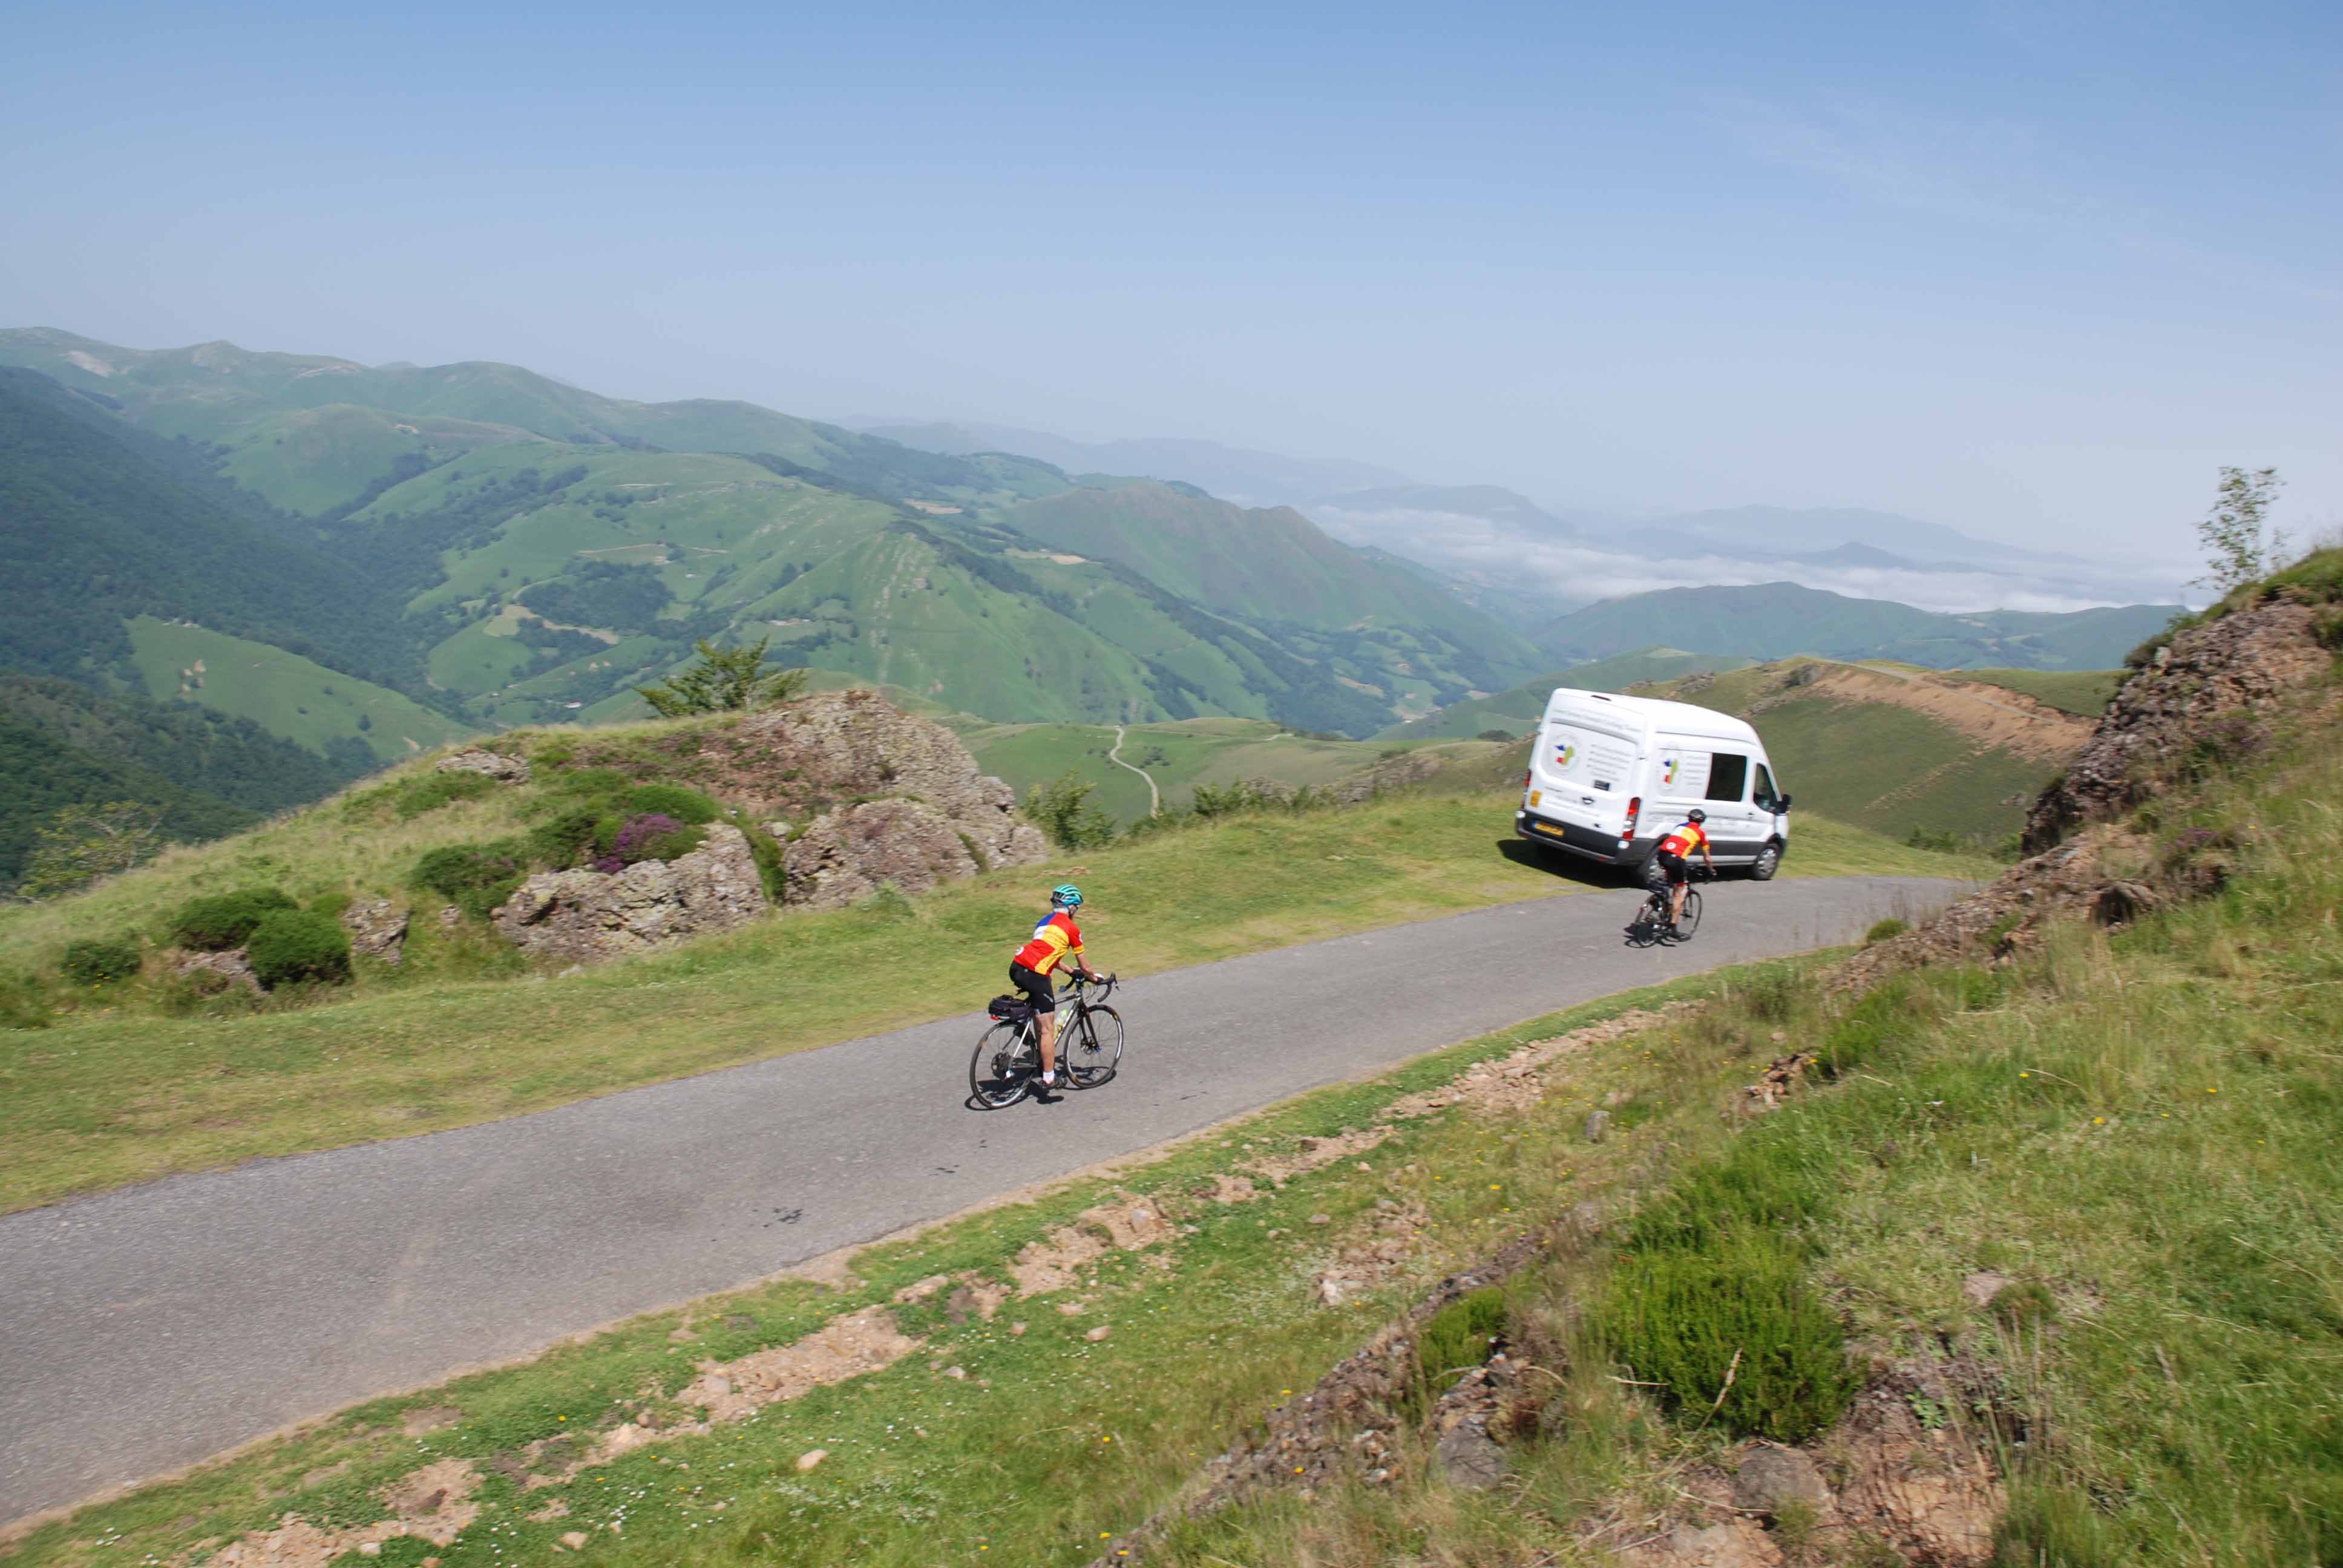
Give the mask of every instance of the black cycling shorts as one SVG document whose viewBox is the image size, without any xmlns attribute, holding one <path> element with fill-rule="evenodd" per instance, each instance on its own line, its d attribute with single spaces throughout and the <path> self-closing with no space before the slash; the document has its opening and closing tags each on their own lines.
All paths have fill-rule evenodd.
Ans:
<svg viewBox="0 0 2343 1568">
<path fill-rule="evenodd" d="M 1689 879 L 1689 867 L 1685 857 L 1660 850 L 1654 859 L 1657 871 L 1654 879 L 1654 882 L 1670 886 L 1687 883 Z"/>
<path fill-rule="evenodd" d="M 1011 986 L 1023 994 L 1037 1013 L 1052 1013 L 1055 1010 L 1055 988 L 1051 979 L 1013 960 L 1009 970 Z"/>
</svg>

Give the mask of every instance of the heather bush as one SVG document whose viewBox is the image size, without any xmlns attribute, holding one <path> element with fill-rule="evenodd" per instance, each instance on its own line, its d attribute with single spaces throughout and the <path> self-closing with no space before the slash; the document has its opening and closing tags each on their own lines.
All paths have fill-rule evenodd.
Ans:
<svg viewBox="0 0 2343 1568">
<path fill-rule="evenodd" d="M 428 851 L 418 862 L 410 880 L 418 888 L 437 892 L 475 918 L 485 918 L 515 890 L 528 870 L 528 847 L 523 841 L 508 839 L 487 843 L 449 845 Z"/>
</svg>

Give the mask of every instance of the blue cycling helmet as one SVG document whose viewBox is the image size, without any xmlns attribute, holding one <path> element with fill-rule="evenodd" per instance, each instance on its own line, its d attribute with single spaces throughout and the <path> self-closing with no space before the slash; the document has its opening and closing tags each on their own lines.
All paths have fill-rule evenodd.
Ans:
<svg viewBox="0 0 2343 1568">
<path fill-rule="evenodd" d="M 1083 904 L 1083 895 L 1078 887 L 1070 883 L 1060 885 L 1051 891 L 1051 900 L 1053 907 L 1071 910 Z"/>
</svg>

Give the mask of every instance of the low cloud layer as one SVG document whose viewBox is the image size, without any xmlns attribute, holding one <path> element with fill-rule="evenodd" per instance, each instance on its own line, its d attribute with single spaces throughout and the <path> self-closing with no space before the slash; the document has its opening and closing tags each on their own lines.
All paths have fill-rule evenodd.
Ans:
<svg viewBox="0 0 2343 1568">
<path fill-rule="evenodd" d="M 1551 596 L 1559 610 L 1579 603 L 1675 587 L 1733 586 L 1786 581 L 1855 598 L 1891 600 L 1934 611 L 1959 613 L 1993 609 L 2063 612 L 2116 604 L 2171 600 L 2173 586 L 2086 575 L 2052 577 L 2038 570 L 1932 568 L 1791 560 L 1714 548 L 1690 552 L 1660 539 L 1639 548 L 1634 523 L 1619 522 L 1612 538 L 1554 538 L 1528 534 L 1487 518 L 1453 512 L 1403 509 L 1366 512 L 1320 505 L 1304 509 L 1328 533 L 1347 543 L 1379 548 L 1486 587 Z"/>
</svg>

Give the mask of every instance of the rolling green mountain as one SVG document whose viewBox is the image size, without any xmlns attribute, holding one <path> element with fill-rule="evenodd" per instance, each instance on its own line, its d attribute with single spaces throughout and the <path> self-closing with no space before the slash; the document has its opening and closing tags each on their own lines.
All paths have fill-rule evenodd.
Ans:
<svg viewBox="0 0 2343 1568">
<path fill-rule="evenodd" d="M 2056 614 L 2000 610 L 1964 614 L 1937 613 L 1888 601 L 1858 599 L 1784 582 L 1752 586 L 1671 588 L 1603 601 L 1550 622 L 1534 639 L 1548 653 L 1567 662 L 1599 658 L 1648 645 L 1656 634 L 1686 649 L 1771 659 L 1805 652 L 1841 658 L 1883 658 L 1946 669 L 1988 667 L 2043 669 L 2105 669 L 2119 664 L 2127 652 L 2169 622 L 2178 606 L 2132 605 Z"/>
<path fill-rule="evenodd" d="M 434 461 L 470 447 L 503 441 L 548 441 L 576 446 L 766 454 L 852 483 L 945 499 L 1040 492 L 1056 471 L 1032 459 L 996 459 L 989 464 L 930 453 L 731 399 L 643 403 L 602 397 L 513 366 L 475 361 L 438 367 L 367 366 L 332 357 L 251 352 L 223 342 L 156 351 L 128 349 L 49 328 L 0 330 L 0 364 L 32 368 L 102 400 L 129 422 L 156 433 L 224 448 L 230 473 L 287 511 L 319 512 L 353 502 L 413 470 L 413 460 Z"/>
<path fill-rule="evenodd" d="M 637 710 L 633 687 L 672 671 L 698 638 L 774 638 L 775 657 L 892 686 L 958 710 L 1006 719 L 1144 720 L 1226 714 L 1358 735 L 1383 727 L 1413 692 L 1463 683 L 1446 665 L 1471 660 L 1436 633 L 1389 628 L 1325 629 L 1219 615 L 1121 563 L 1057 551 L 989 517 L 843 492 L 779 465 L 726 456 L 573 447 L 502 447 L 477 452 L 393 487 L 362 510 L 326 526 L 337 549 L 406 596 L 410 619 L 429 640 L 429 678 L 487 722 L 608 717 Z"/>
</svg>

